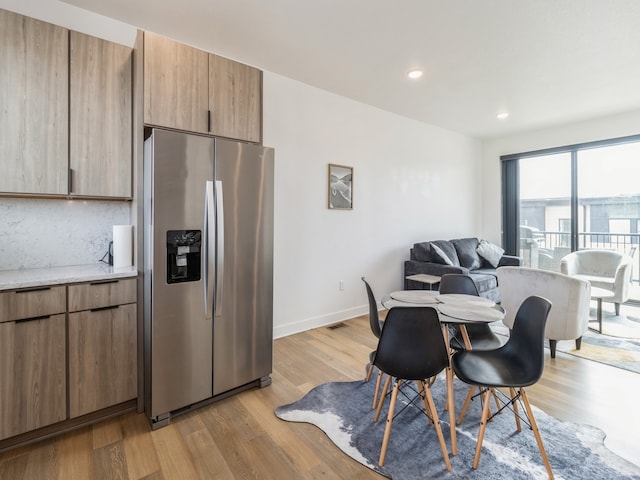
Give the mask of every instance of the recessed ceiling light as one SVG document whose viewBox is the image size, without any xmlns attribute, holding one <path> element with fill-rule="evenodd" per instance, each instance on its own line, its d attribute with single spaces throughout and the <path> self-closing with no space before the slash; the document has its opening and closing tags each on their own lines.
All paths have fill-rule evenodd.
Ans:
<svg viewBox="0 0 640 480">
<path fill-rule="evenodd" d="M 423 74 L 424 73 L 420 70 L 416 69 L 408 72 L 407 75 L 410 78 L 415 79 L 420 78 Z"/>
<path fill-rule="evenodd" d="M 501 112 L 496 115 L 496 118 L 501 120 L 506 118 L 509 117 L 509 113 L 507 112 Z"/>
</svg>

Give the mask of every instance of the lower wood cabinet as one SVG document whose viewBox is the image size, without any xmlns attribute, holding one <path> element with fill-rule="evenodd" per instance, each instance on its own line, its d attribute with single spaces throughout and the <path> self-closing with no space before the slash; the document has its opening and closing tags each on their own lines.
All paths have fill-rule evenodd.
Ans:
<svg viewBox="0 0 640 480">
<path fill-rule="evenodd" d="M 65 313 L 33 319 L 9 321 L 0 323 L 0 376 L 2 383 L 0 390 L 0 440 L 66 420 L 66 342 Z"/>
<path fill-rule="evenodd" d="M 136 304 L 128 304 L 101 309 L 78 312 L 69 314 L 69 399 L 70 419 L 132 399 L 137 398 L 137 347 Z"/>
<path fill-rule="evenodd" d="M 134 400 L 138 397 L 137 278 L 125 278 L 91 283 L 49 286 L 0 292 L 0 451 L 46 436 L 100 420 L 104 416 L 135 408 Z"/>
</svg>

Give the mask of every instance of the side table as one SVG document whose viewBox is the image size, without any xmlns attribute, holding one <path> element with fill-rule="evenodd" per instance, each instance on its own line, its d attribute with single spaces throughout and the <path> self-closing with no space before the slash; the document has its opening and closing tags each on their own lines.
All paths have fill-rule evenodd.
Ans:
<svg viewBox="0 0 640 480">
<path fill-rule="evenodd" d="M 589 327 L 590 329 L 599 333 L 602 333 L 602 303 L 603 299 L 607 299 L 611 298 L 615 295 L 612 291 L 602 288 L 591 286 L 591 299 L 597 300 L 597 316 L 598 328 L 597 330 L 593 328 Z"/>
<path fill-rule="evenodd" d="M 433 286 L 439 283 L 442 277 L 428 274 L 416 274 L 414 275 L 405 276 L 406 280 L 411 280 L 423 283 L 429 285 L 429 290 L 433 290 Z M 406 290 L 406 284 L 405 287 Z"/>
</svg>

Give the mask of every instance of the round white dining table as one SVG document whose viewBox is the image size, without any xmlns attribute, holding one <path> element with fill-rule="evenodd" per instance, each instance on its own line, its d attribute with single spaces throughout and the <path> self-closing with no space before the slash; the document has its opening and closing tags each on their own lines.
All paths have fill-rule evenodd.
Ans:
<svg viewBox="0 0 640 480">
<path fill-rule="evenodd" d="M 437 310 L 442 323 L 454 323 L 463 325 L 473 323 L 490 323 L 504 319 L 505 313 L 501 306 L 486 298 L 467 294 L 440 294 L 436 291 L 420 290 L 401 290 L 385 295 L 381 300 L 382 305 L 388 309 L 395 307 L 420 307 L 431 306 Z"/>
</svg>

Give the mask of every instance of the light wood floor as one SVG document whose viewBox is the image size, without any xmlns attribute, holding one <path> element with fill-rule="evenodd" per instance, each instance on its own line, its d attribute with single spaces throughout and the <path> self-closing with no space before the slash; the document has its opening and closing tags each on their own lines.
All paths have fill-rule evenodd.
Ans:
<svg viewBox="0 0 640 480">
<path fill-rule="evenodd" d="M 272 413 L 277 406 L 295 401 L 315 385 L 329 381 L 362 379 L 369 353 L 376 343 L 364 316 L 348 321 L 338 328 L 322 328 L 275 340 L 273 384 L 267 388 L 250 390 L 174 419 L 169 426 L 151 432 L 143 415 L 129 414 L 49 440 L 0 454 L 0 479 L 100 480 L 127 479 L 163 480 L 192 479 L 379 479 L 383 478 L 342 454 L 321 431 L 310 425 L 283 422 Z M 637 462 L 640 456 L 640 416 L 637 412 L 640 389 L 640 375 L 560 353 L 556 359 L 550 359 L 547 352 L 547 363 L 543 379 L 528 390 L 531 402 L 557 418 L 599 426 L 608 434 L 607 445 L 617 453 Z"/>
</svg>

